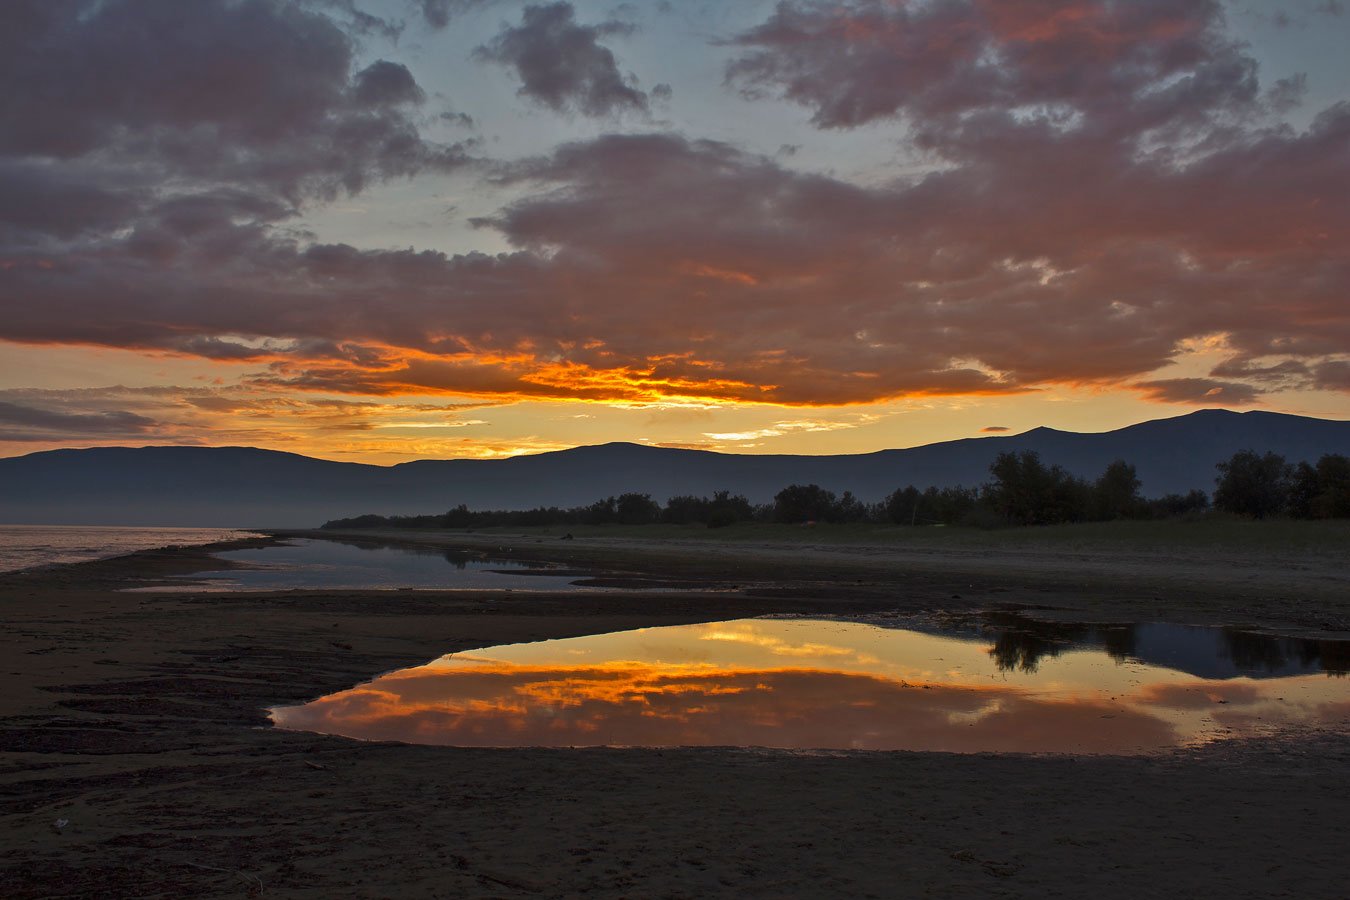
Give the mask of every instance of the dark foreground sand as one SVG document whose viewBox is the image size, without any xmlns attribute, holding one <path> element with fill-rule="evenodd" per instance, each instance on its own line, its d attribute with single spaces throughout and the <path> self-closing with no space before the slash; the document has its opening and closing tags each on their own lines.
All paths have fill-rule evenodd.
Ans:
<svg viewBox="0 0 1350 900">
<path fill-rule="evenodd" d="M 1337 732 L 1225 744 L 1148 758 L 694 750 L 471 750 L 374 744 L 271 730 L 261 709 L 308 699 L 450 651 L 492 644 L 778 612 L 866 612 L 1034 604 L 1049 616 L 1237 623 L 1344 638 L 1350 599 L 1334 564 L 1281 580 L 1282 563 L 1208 557 L 1204 562 L 1055 560 L 991 566 L 965 554 L 878 557 L 873 550 L 743 548 L 703 553 L 577 541 L 585 547 L 513 548 L 512 553 L 620 565 L 627 570 L 739 589 L 733 592 L 560 595 L 301 592 L 239 595 L 111 593 L 128 576 L 192 570 L 203 562 L 194 551 L 166 551 L 0 579 L 4 689 L 0 691 L 0 897 L 362 896 L 493 897 L 533 896 L 1342 897 L 1350 893 L 1345 831 L 1350 824 L 1350 738 Z M 1244 595 L 1231 584 L 1237 569 L 1261 585 Z"/>
</svg>

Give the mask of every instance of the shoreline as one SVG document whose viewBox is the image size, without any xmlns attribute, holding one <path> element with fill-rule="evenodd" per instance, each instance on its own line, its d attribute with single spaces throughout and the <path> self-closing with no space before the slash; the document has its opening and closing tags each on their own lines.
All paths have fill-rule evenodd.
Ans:
<svg viewBox="0 0 1350 900">
<path fill-rule="evenodd" d="M 1254 558 L 1245 549 L 1119 548 L 1106 545 L 1072 547 L 972 545 L 850 543 L 804 540 L 707 541 L 682 537 L 583 536 L 568 540 L 539 532 L 500 532 L 288 529 L 267 532 L 273 536 L 336 540 L 369 540 L 442 549 L 491 550 L 494 556 L 606 571 L 585 583 L 603 586 L 659 584 L 734 589 L 753 596 L 848 597 L 878 600 L 903 592 L 905 606 L 920 602 L 953 610 L 1011 605 L 1050 617 L 1084 615 L 1080 620 L 1155 621 L 1178 624 L 1229 625 L 1293 636 L 1323 638 L 1350 637 L 1350 577 L 1340 548 L 1294 551 Z"/>
<path fill-rule="evenodd" d="M 1235 603 L 1220 559 L 1209 577 L 1164 560 L 1176 591 L 1159 602 L 1108 566 L 1085 580 L 1097 557 L 1007 571 L 999 557 L 858 549 L 732 547 L 692 556 L 687 546 L 602 545 L 588 538 L 509 547 L 513 555 L 545 553 L 639 577 L 740 585 L 736 592 L 547 593 L 348 591 L 114 593 L 129 578 L 160 578 L 221 566 L 208 547 L 164 549 L 19 576 L 0 575 L 8 685 L 0 707 L 0 888 L 6 897 L 83 896 L 554 896 L 785 896 L 923 894 L 952 897 L 1079 895 L 1135 897 L 1156 891 L 1158 866 L 1168 870 L 1167 892 L 1264 896 L 1286 890 L 1316 896 L 1339 892 L 1348 870 L 1339 853 L 1342 798 L 1350 788 L 1350 737 L 1330 730 L 1290 738 L 1232 741 L 1145 757 L 686 749 L 482 750 L 372 743 L 271 728 L 265 708 L 307 700 L 455 650 L 661 624 L 683 624 L 767 613 L 863 614 L 872 611 L 1037 607 L 1036 614 L 1118 616 L 1162 609 L 1176 622 L 1249 618 L 1273 629 L 1327 635 L 1308 622 L 1342 620 L 1349 600 L 1322 593 L 1283 616 Z"/>
<path fill-rule="evenodd" d="M 263 531 L 222 527 L 151 527 L 133 526 L 35 525 L 0 524 L 0 577 L 71 565 L 105 561 L 138 553 L 174 549 L 192 549 L 263 536 Z M 71 544 L 72 537 L 80 540 Z"/>
</svg>

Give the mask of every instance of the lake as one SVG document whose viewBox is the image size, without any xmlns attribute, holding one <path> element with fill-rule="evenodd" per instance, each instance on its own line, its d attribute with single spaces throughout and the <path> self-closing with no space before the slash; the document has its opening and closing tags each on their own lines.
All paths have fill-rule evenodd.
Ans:
<svg viewBox="0 0 1350 900">
<path fill-rule="evenodd" d="M 276 726 L 374 740 L 475 747 L 722 746 L 816 749 L 1137 754 L 1284 729 L 1344 723 L 1350 713 L 1346 642 L 1317 642 L 1181 626 L 1075 626 L 1077 637 L 988 624 L 978 636 L 967 627 L 943 633 L 832 619 L 765 618 L 656 628 L 455 653 L 308 703 L 271 710 Z"/>
<path fill-rule="evenodd" d="M 116 526 L 0 525 L 0 572 L 17 570 L 44 565 L 82 562 L 174 545 L 189 546 L 221 542 L 256 536 L 254 533 L 235 529 L 210 528 Z"/>
</svg>

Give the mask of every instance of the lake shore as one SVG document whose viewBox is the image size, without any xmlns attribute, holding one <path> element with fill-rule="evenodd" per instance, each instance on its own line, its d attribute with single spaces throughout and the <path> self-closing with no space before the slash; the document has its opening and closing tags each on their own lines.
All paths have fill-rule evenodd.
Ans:
<svg viewBox="0 0 1350 900">
<path fill-rule="evenodd" d="M 776 613 L 866 614 L 1015 607 L 1049 618 L 1253 625 L 1269 631 L 1342 638 L 1350 631 L 1350 597 L 1342 567 L 1322 546 L 1254 555 L 1246 549 L 958 545 L 833 542 L 817 533 L 788 540 L 579 534 L 571 541 L 544 534 L 418 534 L 392 537 L 562 563 L 595 572 L 595 583 L 648 590 L 568 593 L 301 591 L 245 594 L 117 593 L 134 578 L 160 579 L 221 566 L 200 549 L 168 550 L 0 577 L 7 683 L 0 697 L 0 890 L 6 896 L 670 896 L 1002 896 L 1335 895 L 1350 872 L 1339 848 L 1350 774 L 1350 739 L 1338 732 L 1223 743 L 1146 758 L 710 750 L 468 750 L 359 742 L 271 729 L 263 708 L 306 700 L 456 650 L 513 642 Z"/>
</svg>

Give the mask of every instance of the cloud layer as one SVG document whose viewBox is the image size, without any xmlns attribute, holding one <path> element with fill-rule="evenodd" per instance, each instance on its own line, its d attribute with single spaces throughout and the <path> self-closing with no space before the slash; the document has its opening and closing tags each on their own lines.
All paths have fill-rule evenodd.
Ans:
<svg viewBox="0 0 1350 900">
<path fill-rule="evenodd" d="M 1350 103 L 1323 109 L 1303 131 L 1282 123 L 1301 83 L 1267 84 L 1213 1 L 947 0 L 938 3 L 784 2 L 761 25 L 726 39 L 729 84 L 754 101 L 801 104 L 819 129 L 883 128 L 925 163 L 924 174 L 866 186 L 723 143 L 668 131 L 600 135 L 551 148 L 535 158 L 491 163 L 421 134 L 425 88 L 397 61 L 358 62 L 354 36 L 317 7 L 270 1 L 20 0 L 0 12 L 0 78 L 27 88 L 0 96 L 0 339 L 107 346 L 239 362 L 256 388 L 384 395 L 429 393 L 646 402 L 668 398 L 812 405 L 863 403 L 915 395 L 1013 394 L 1059 384 L 1127 385 L 1160 402 L 1249 403 L 1270 389 L 1350 389 Z M 356 249 L 288 230 L 297 212 L 389 179 L 474 167 L 521 198 L 476 221 L 513 248 L 498 255 Z M 529 101 L 592 116 L 649 105 L 601 42 L 627 26 L 579 24 L 569 3 L 529 7 L 478 55 L 514 70 Z M 1188 341 L 1213 339 L 1229 358 L 1206 377 L 1157 377 Z M 421 3 L 433 26 L 463 4 Z M 71 432 L 144 423 L 80 419 Z"/>
</svg>

